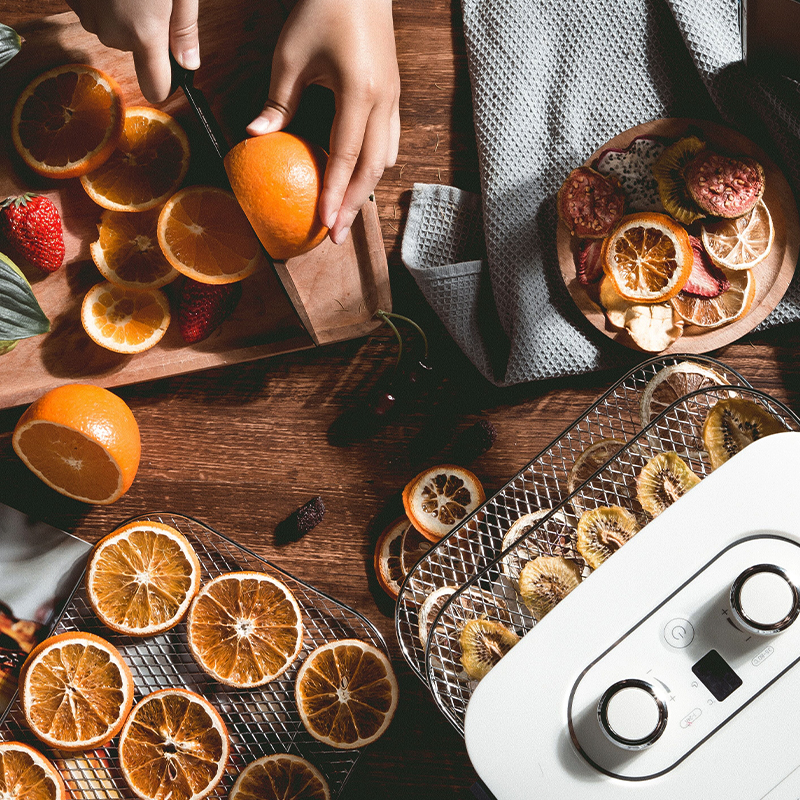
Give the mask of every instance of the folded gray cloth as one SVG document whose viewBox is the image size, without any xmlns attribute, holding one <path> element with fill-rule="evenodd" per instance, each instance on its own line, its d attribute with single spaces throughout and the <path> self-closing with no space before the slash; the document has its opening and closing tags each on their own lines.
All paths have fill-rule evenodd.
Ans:
<svg viewBox="0 0 800 800">
<path fill-rule="evenodd" d="M 586 372 L 640 360 L 642 356 L 609 340 L 586 322 L 569 297 L 560 275 L 557 258 L 555 194 L 568 173 L 612 136 L 640 123 L 664 117 L 691 117 L 719 121 L 741 130 L 768 151 L 784 171 L 795 193 L 800 189 L 800 86 L 789 78 L 757 75 L 743 65 L 737 0 L 462 0 L 482 189 L 482 198 L 451 187 L 416 184 L 414 190 L 401 255 L 425 296 L 461 348 L 488 379 L 500 385 Z M 796 277 L 781 304 L 760 327 L 764 328 L 800 319 L 800 276 Z"/>
</svg>

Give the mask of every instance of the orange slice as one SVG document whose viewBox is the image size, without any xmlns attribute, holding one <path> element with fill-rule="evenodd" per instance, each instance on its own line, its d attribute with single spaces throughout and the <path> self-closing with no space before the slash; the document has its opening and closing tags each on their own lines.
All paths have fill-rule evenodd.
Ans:
<svg viewBox="0 0 800 800">
<path fill-rule="evenodd" d="M 179 274 L 165 258 L 157 240 L 157 224 L 160 208 L 135 214 L 104 210 L 98 228 L 98 240 L 90 244 L 90 253 L 96 266 L 106 280 L 123 287 L 132 289 L 159 288 L 175 280 Z"/>
<path fill-rule="evenodd" d="M 670 301 L 674 309 L 687 323 L 705 328 L 714 328 L 732 322 L 745 316 L 752 305 L 756 290 L 756 280 L 752 273 L 747 270 L 725 272 L 731 287 L 715 298 L 699 297 L 682 292 Z"/>
<path fill-rule="evenodd" d="M 70 178 L 84 174 L 97 167 L 110 157 L 122 132 L 124 116 L 124 103 L 120 87 L 111 77 L 93 67 L 80 64 L 68 64 L 56 67 L 40 75 L 25 88 L 18 99 L 12 114 L 11 128 L 13 144 L 24 162 L 37 173 L 52 178 Z"/>
<path fill-rule="evenodd" d="M 746 215 L 733 219 L 721 219 L 703 222 L 701 234 L 703 245 L 715 264 L 723 269 L 738 270 L 750 269 L 763 261 L 771 250 L 774 239 L 774 226 L 769 212 L 762 199 Z"/>
<path fill-rule="evenodd" d="M 298 656 L 303 644 L 303 628 L 300 607 L 289 589 L 281 582 L 263 573 L 255 572 L 234 572 L 219 576 L 203 587 L 191 606 L 187 626 L 188 644 L 197 663 L 217 681 L 241 688 L 250 688 L 263 685 L 281 675 Z"/>
<path fill-rule="evenodd" d="M 374 566 L 379 585 L 392 599 L 397 599 L 405 573 L 401 562 L 403 538 L 406 531 L 410 526 L 408 518 L 404 515 L 390 524 L 381 534 L 376 544 L 374 555 Z"/>
<path fill-rule="evenodd" d="M 226 725 L 217 710 L 204 697 L 184 689 L 166 689 L 151 693 L 139 702 L 130 715 L 120 736 L 119 747 L 120 768 L 127 784 L 137 797 L 146 800 L 200 800 L 212 793 L 223 778 L 230 752 L 230 742 Z"/>
<path fill-rule="evenodd" d="M 129 289 L 107 282 L 100 282 L 87 292 L 81 307 L 81 321 L 84 329 L 94 342 L 104 348 L 118 353 L 133 354 L 145 351 L 157 344 L 165 334 L 171 318 L 167 297 L 159 289 Z"/>
<path fill-rule="evenodd" d="M 65 785 L 59 773 L 50 761 L 34 749 L 22 743 L 12 741 L 10 742 L 0 742 L 0 798 L 9 798 L 9 800 L 64 800 L 66 793 Z"/>
<path fill-rule="evenodd" d="M 246 766 L 237 779 L 228 796 L 228 800 L 330 800 L 330 790 L 322 773 L 308 761 L 296 755 L 281 753 L 262 757 Z"/>
<path fill-rule="evenodd" d="M 106 626 L 117 632 L 135 636 L 150 636 L 171 629 L 184 617 L 200 586 L 200 563 L 189 541 L 174 528 L 159 522 L 134 522 L 123 526 L 99 541 L 93 551 L 87 568 L 85 584 L 89 601 L 96 614 Z"/>
<path fill-rule="evenodd" d="M 159 244 L 166 258 L 175 269 L 199 282 L 214 284 L 230 283 L 242 280 L 266 263 L 261 245 L 237 201 L 232 193 L 215 187 L 196 186 L 183 189 L 169 199 L 160 213 L 157 232 Z"/>
<path fill-rule="evenodd" d="M 431 549 L 432 545 L 431 541 L 425 537 L 411 525 L 406 518 L 408 525 L 402 538 L 401 545 L 401 555 L 400 553 L 401 566 L 404 576 L 408 574 L 420 559 Z"/>
<path fill-rule="evenodd" d="M 461 467 L 450 465 L 443 465 L 427 469 L 415 477 L 403 490 L 403 501 L 407 517 L 417 530 L 433 542 L 438 541 L 485 501 L 485 493 L 480 482 L 472 472 Z"/>
<path fill-rule="evenodd" d="M 346 749 L 359 748 L 377 740 L 387 728 L 394 714 L 398 700 L 398 685 L 389 660 L 385 654 L 373 646 L 358 640 L 346 639 L 328 643 L 314 650 L 304 662 L 297 674 L 295 693 L 298 710 L 304 726 L 313 737 L 335 748 Z"/>
<path fill-rule="evenodd" d="M 134 685 L 131 672 L 118 650 L 108 642 L 88 632 L 68 632 L 48 639 L 33 650 L 23 666 L 20 677 L 20 697 L 27 724 L 33 733 L 47 746 L 67 751 L 81 751 L 94 749 L 108 743 L 122 728 L 133 704 Z"/>
<path fill-rule="evenodd" d="M 625 216 L 614 231 L 605 241 L 602 254 L 604 271 L 612 280 L 617 293 L 624 299 L 640 303 L 660 303 L 676 295 L 687 281 L 692 269 L 693 253 L 687 232 L 681 225 L 666 215 L 653 212 L 645 212 Z"/>
<path fill-rule="evenodd" d="M 126 110 L 123 130 L 113 151 L 103 164 L 81 176 L 81 183 L 93 201 L 104 208 L 116 211 L 139 212 L 159 207 L 178 189 L 188 170 L 190 154 L 188 138 L 182 128 L 171 116 L 160 110 L 148 107 L 131 107 Z"/>
</svg>

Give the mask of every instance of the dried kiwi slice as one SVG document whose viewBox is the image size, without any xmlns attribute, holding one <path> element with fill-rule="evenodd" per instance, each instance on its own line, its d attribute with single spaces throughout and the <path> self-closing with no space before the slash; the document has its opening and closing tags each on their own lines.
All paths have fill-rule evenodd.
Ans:
<svg viewBox="0 0 800 800">
<path fill-rule="evenodd" d="M 446 628 L 461 628 L 464 620 L 482 618 L 489 616 L 498 616 L 510 623 L 510 614 L 504 600 L 475 586 L 465 589 L 442 618 Z M 458 588 L 451 586 L 444 586 L 434 591 L 425 599 L 418 613 L 418 633 L 421 644 L 425 648 L 430 632 L 431 626 L 439 613 Z"/>
<path fill-rule="evenodd" d="M 581 575 L 578 566 L 573 562 L 559 556 L 539 556 L 525 564 L 519 577 L 519 592 L 522 599 L 538 622 L 549 612 L 580 583 Z"/>
<path fill-rule="evenodd" d="M 705 216 L 693 200 L 686 185 L 683 174 L 684 169 L 706 146 L 702 140 L 692 135 L 683 138 L 667 147 L 651 168 L 658 183 L 659 194 L 665 210 L 678 221 L 687 225 Z"/>
<path fill-rule="evenodd" d="M 618 506 L 603 506 L 585 512 L 579 520 L 577 532 L 577 547 L 578 551 L 590 567 L 595 569 L 638 532 L 639 524 L 631 513 Z"/>
<path fill-rule="evenodd" d="M 675 452 L 661 453 L 650 459 L 637 476 L 637 497 L 644 510 L 653 517 L 657 516 L 669 506 L 700 482 L 700 479 Z"/>
<path fill-rule="evenodd" d="M 501 623 L 485 619 L 468 620 L 460 635 L 460 644 L 462 653 L 461 662 L 465 670 L 470 677 L 479 680 L 483 678 L 519 640 L 519 636 Z"/>
<path fill-rule="evenodd" d="M 760 405 L 750 400 L 739 397 L 720 399 L 710 411 L 703 426 L 702 437 L 711 462 L 712 468 L 715 469 L 753 442 L 765 436 L 786 431 L 785 427 L 776 418 Z"/>
</svg>

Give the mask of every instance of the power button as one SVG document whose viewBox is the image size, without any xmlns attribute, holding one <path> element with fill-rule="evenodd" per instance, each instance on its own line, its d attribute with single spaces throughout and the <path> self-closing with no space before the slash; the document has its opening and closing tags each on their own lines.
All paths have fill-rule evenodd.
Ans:
<svg viewBox="0 0 800 800">
<path fill-rule="evenodd" d="M 687 647 L 693 641 L 695 633 L 694 627 L 688 620 L 681 618 L 676 618 L 669 621 L 664 627 L 663 634 L 666 643 L 673 648 L 680 649 Z"/>
</svg>

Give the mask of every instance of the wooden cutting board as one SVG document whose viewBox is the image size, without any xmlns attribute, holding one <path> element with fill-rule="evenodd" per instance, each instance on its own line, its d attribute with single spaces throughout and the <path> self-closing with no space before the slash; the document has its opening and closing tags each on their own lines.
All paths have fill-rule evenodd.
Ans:
<svg viewBox="0 0 800 800">
<path fill-rule="evenodd" d="M 327 240 L 312 252 L 261 271 L 243 282 L 243 297 L 233 316 L 206 341 L 188 347 L 173 324 L 158 346 L 132 357 L 116 354 L 99 347 L 84 333 L 78 316 L 84 293 L 102 278 L 90 258 L 89 245 L 96 237 L 101 209 L 88 198 L 77 179 L 58 181 L 41 178 L 25 167 L 10 144 L 9 115 L 18 94 L 31 78 L 56 64 L 75 62 L 93 64 L 118 80 L 128 105 L 146 105 L 137 84 L 131 55 L 106 48 L 82 28 L 72 12 L 52 16 L 18 29 L 25 41 L 21 52 L 0 72 L 0 198 L 26 190 L 50 196 L 62 215 L 66 252 L 65 266 L 50 276 L 19 260 L 1 240 L 0 249 L 12 256 L 29 278 L 39 302 L 51 321 L 51 333 L 18 342 L 17 348 L 0 358 L 0 409 L 29 402 L 53 386 L 75 381 L 85 381 L 111 387 L 248 360 L 361 336 L 375 328 L 374 311 L 391 307 L 388 271 L 376 204 L 368 200 L 355 222 L 349 239 L 339 247 Z M 205 92 L 231 144 L 245 138 L 245 126 L 260 110 L 266 97 L 270 56 L 287 12 L 277 0 L 218 0 L 200 3 L 201 66 L 194 83 Z M 177 118 L 187 131 L 193 149 L 187 184 L 211 183 L 220 172 L 217 160 L 180 91 L 158 106 Z M 311 92 L 313 103 L 302 106 L 293 129 L 325 146 L 332 105 Z"/>
</svg>

